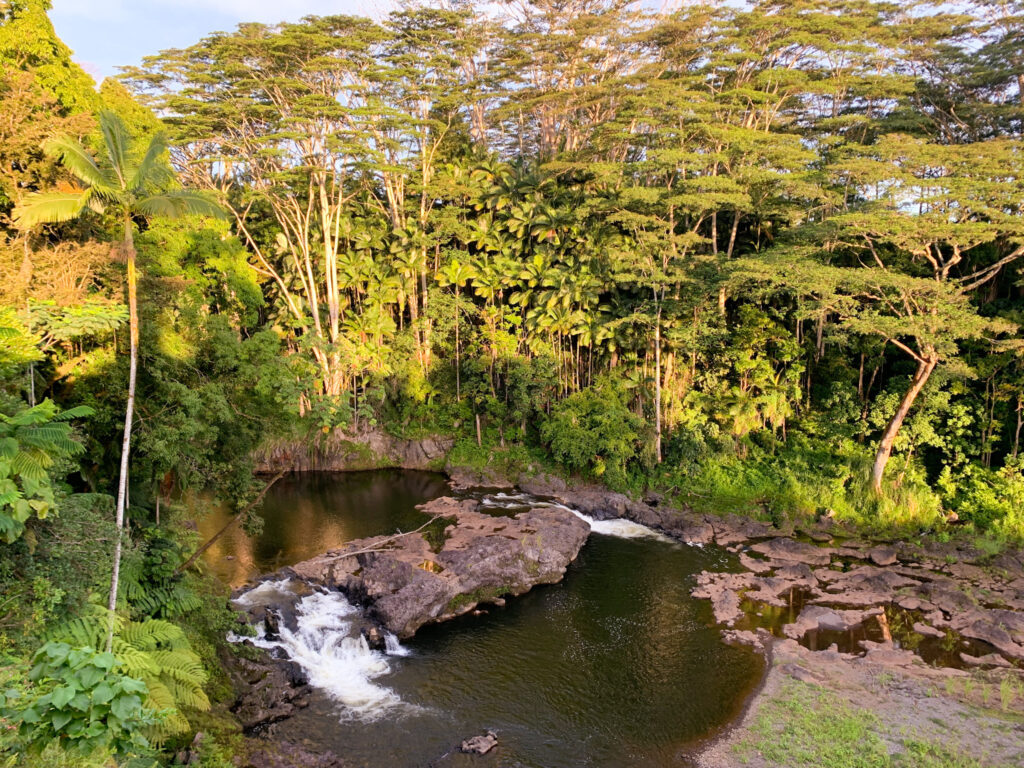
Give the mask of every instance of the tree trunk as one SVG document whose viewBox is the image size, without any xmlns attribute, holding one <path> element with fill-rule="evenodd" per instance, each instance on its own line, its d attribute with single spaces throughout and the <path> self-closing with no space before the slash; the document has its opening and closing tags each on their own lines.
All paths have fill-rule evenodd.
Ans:
<svg viewBox="0 0 1024 768">
<path fill-rule="evenodd" d="M 871 482 L 873 491 L 880 494 L 884 472 L 892 451 L 895 439 L 910 409 L 938 363 L 938 356 L 932 350 L 928 356 L 920 360 L 910 386 L 904 395 L 897 410 L 884 431 L 878 447 L 872 471 Z"/>
<path fill-rule="evenodd" d="M 232 527 L 246 519 L 251 511 L 258 505 L 273 485 L 285 474 L 284 469 L 275 475 L 252 501 L 240 512 L 233 517 L 218 531 L 192 554 L 186 562 L 176 568 L 173 575 L 177 576 L 186 571 L 217 541 Z"/>
<path fill-rule="evenodd" d="M 661 406 L 662 394 L 661 371 L 661 337 L 660 328 L 661 308 L 660 305 L 656 316 L 655 337 L 655 453 L 657 462 L 662 463 L 662 423 Z"/>
<path fill-rule="evenodd" d="M 1012 457 L 1015 460 L 1019 454 L 1020 438 L 1022 430 L 1024 426 L 1024 396 L 1018 395 L 1018 399 L 1016 411 L 1017 418 Z"/>
<path fill-rule="evenodd" d="M 732 258 L 737 237 L 739 223 L 741 218 L 739 211 L 736 211 L 734 217 L 727 249 L 726 257 L 730 259 Z"/>
<path fill-rule="evenodd" d="M 458 309 L 459 293 L 458 286 L 456 283 L 455 290 L 455 311 L 454 315 L 455 323 L 455 361 L 457 392 L 457 400 L 461 401 L 460 364 L 460 347 L 459 324 L 459 307 Z"/>
<path fill-rule="evenodd" d="M 130 447 L 137 374 L 137 363 L 139 340 L 139 323 L 137 301 L 136 251 L 134 246 L 131 220 L 126 217 L 123 247 L 127 258 L 127 275 L 130 321 L 130 358 L 128 393 L 125 416 L 116 507 L 116 532 L 108 606 L 109 613 L 106 643 L 106 652 L 111 652 L 119 585 L 119 576 L 125 520 Z"/>
</svg>

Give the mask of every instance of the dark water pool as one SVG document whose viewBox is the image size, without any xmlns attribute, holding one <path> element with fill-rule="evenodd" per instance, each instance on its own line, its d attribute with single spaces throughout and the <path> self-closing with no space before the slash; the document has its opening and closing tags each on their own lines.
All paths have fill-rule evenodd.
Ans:
<svg viewBox="0 0 1024 768">
<path fill-rule="evenodd" d="M 309 708 L 275 727 L 271 735 L 334 751 L 353 766 L 527 766 L 538 768 L 657 766 L 686 765 L 697 744 L 733 719 L 762 672 L 762 660 L 751 651 L 722 644 L 708 604 L 689 597 L 693 576 L 706 568 L 730 568 L 730 557 L 721 550 L 681 545 L 633 531 L 592 535 L 561 584 L 537 588 L 499 608 L 425 628 L 394 655 L 366 650 L 343 622 L 329 619 L 330 607 L 319 604 L 288 646 L 314 671 L 323 672 L 324 685 Z M 240 533 L 231 545 L 236 560 L 223 562 L 227 549 L 212 555 L 211 564 L 230 579 L 241 579 L 243 561 L 265 571 L 303 558 L 352 538 L 417 526 L 421 520 L 412 505 L 446 490 L 438 476 L 392 472 L 297 476 L 273 489 L 266 503 L 267 524 L 260 536 L 246 543 Z M 501 745 L 487 757 L 463 756 L 453 750 L 460 740 L 488 729 L 497 731 Z M 388 691 L 379 704 L 361 709 L 357 716 L 338 699 L 365 684 Z"/>
</svg>

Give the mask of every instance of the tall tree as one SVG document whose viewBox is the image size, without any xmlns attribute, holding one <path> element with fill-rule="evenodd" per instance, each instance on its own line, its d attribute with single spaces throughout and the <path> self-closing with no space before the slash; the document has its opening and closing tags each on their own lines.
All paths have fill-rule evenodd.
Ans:
<svg viewBox="0 0 1024 768">
<path fill-rule="evenodd" d="M 98 118 L 103 138 L 103 154 L 97 159 L 76 138 L 60 135 L 45 144 L 45 153 L 57 159 L 82 187 L 78 191 L 37 193 L 23 199 L 14 211 L 14 221 L 21 229 L 30 229 L 44 223 L 67 222 L 88 212 L 109 213 L 119 224 L 123 232 L 118 248 L 127 265 L 130 334 L 129 357 L 129 377 L 116 504 L 116 522 L 118 531 L 113 559 L 113 569 L 108 604 L 111 616 L 107 639 L 108 652 L 112 641 L 114 613 L 116 609 L 128 483 L 130 449 L 138 363 L 139 328 L 136 257 L 134 242 L 135 219 L 144 219 L 156 216 L 175 217 L 192 214 L 221 215 L 220 209 L 203 195 L 191 190 L 171 188 L 175 180 L 166 158 L 167 146 L 163 135 L 154 136 L 140 153 L 134 150 L 131 136 L 121 119 L 113 112 L 103 111 Z"/>
</svg>

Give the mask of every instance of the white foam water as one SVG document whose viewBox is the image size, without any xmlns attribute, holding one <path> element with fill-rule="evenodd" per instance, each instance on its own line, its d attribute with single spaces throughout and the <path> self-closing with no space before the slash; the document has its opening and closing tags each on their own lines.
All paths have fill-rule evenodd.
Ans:
<svg viewBox="0 0 1024 768">
<path fill-rule="evenodd" d="M 527 494 L 506 494 L 502 491 L 492 495 L 487 495 L 482 498 L 480 503 L 486 507 L 494 507 L 506 509 L 511 509 L 521 507 L 525 508 L 531 506 L 537 500 Z"/>
<path fill-rule="evenodd" d="M 604 535 L 630 539 L 645 538 L 657 540 L 669 543 L 676 543 L 674 540 L 647 526 L 629 520 L 621 519 L 597 520 L 569 507 L 559 504 L 581 519 L 588 523 L 592 532 Z"/>
<path fill-rule="evenodd" d="M 389 656 L 405 656 L 409 653 L 392 633 L 385 633 L 387 653 L 371 650 L 365 639 L 355 628 L 355 619 L 359 612 L 340 592 L 316 592 L 298 600 L 296 607 L 296 628 L 294 632 L 281 621 L 278 640 L 267 640 L 263 623 L 257 626 L 257 638 L 228 637 L 233 641 L 247 639 L 260 648 L 281 650 L 304 670 L 312 686 L 320 689 L 344 706 L 342 717 L 369 721 L 375 720 L 404 705 L 399 696 L 388 688 L 372 681 L 390 672 Z M 234 601 L 245 607 L 280 604 L 282 598 L 296 597 L 290 581 L 265 582 Z"/>
</svg>

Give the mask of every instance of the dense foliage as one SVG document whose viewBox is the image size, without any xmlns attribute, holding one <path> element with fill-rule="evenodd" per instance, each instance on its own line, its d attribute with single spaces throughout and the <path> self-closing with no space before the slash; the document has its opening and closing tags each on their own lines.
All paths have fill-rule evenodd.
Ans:
<svg viewBox="0 0 1024 768">
<path fill-rule="evenodd" d="M 207 611 L 212 629 L 225 618 L 198 575 L 178 571 L 196 545 L 176 503 L 185 491 L 200 489 L 238 506 L 253 497 L 253 457 L 264 443 L 379 428 L 408 437 L 442 432 L 459 439 L 451 459 L 514 470 L 541 460 L 626 490 L 656 489 L 704 510 L 799 516 L 830 514 L 860 525 L 949 536 L 962 530 L 996 547 L 1024 540 L 1024 280 L 1024 5 L 1018 0 L 883 2 L 876 0 L 779 0 L 694 5 L 658 14 L 624 0 L 542 0 L 403 8 L 380 21 L 338 15 L 275 25 L 249 24 L 155 56 L 94 91 L 48 23 L 48 0 L 0 0 L 0 638 L 11 672 L 3 716 L 21 725 L 0 741 L 12 754 L 45 738 L 84 748 L 97 761 L 153 754 L 145 744 L 185 740 L 212 702 L 203 687 L 216 668 L 208 638 L 178 628 L 186 612 Z M 85 710 L 67 692 L 110 686 Z M 46 695 L 62 703 L 33 721 Z M 50 666 L 28 677 L 34 653 Z"/>
</svg>

